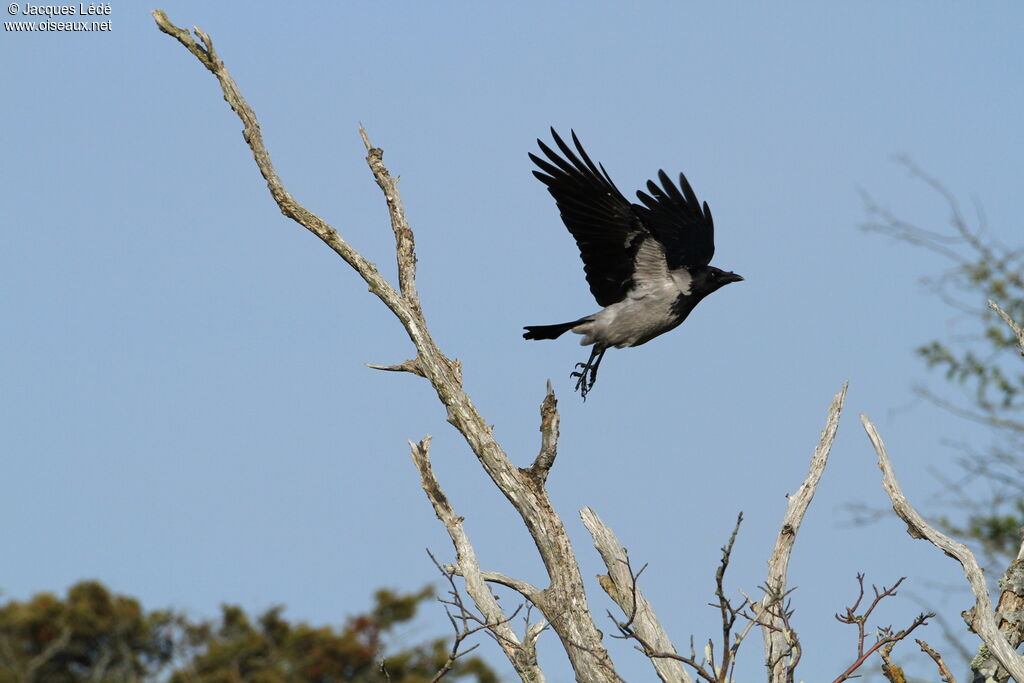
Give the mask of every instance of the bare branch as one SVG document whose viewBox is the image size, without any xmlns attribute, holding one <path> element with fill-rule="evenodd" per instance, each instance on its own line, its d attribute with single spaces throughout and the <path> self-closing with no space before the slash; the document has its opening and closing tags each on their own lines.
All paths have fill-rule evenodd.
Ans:
<svg viewBox="0 0 1024 683">
<path fill-rule="evenodd" d="M 491 571 L 481 570 L 480 575 L 486 582 L 501 585 L 516 591 L 532 604 L 540 600 L 542 591 L 538 588 L 527 582 L 507 576 L 499 572 Z M 454 564 L 447 564 L 442 566 L 445 571 L 454 575 L 463 576 L 459 566 Z"/>
<path fill-rule="evenodd" d="M 681 662 L 691 663 L 686 659 L 678 658 L 677 651 L 656 616 L 653 609 L 635 584 L 635 577 L 630 567 L 627 553 L 611 529 L 605 525 L 595 511 L 588 506 L 579 511 L 584 524 L 593 538 L 596 547 L 609 573 L 598 577 L 601 586 L 629 619 L 630 627 L 637 635 L 660 680 L 666 683 L 692 683 L 691 678 Z"/>
<path fill-rule="evenodd" d="M 271 161 L 255 114 L 242 95 L 226 67 L 217 55 L 210 37 L 199 29 L 194 29 L 204 45 L 198 45 L 191 37 L 188 31 L 174 26 L 162 10 L 154 10 L 152 14 L 160 30 L 175 38 L 191 52 L 219 80 L 225 99 L 243 122 L 243 136 L 251 149 L 258 168 L 265 179 L 271 194 L 283 214 L 297 222 L 321 239 L 360 274 L 374 293 L 398 315 L 398 309 L 407 309 L 399 300 L 398 294 L 377 271 L 375 266 L 364 258 L 352 247 L 323 219 L 303 207 L 287 192 Z"/>
<path fill-rule="evenodd" d="M 422 377 L 426 377 L 417 359 L 410 359 L 399 364 L 387 366 L 383 365 L 367 363 L 366 366 L 372 369 L 394 372 L 408 372 Z"/>
<path fill-rule="evenodd" d="M 546 395 L 540 407 L 541 419 L 540 431 L 541 435 L 541 447 L 538 455 L 529 469 L 530 473 L 542 483 L 546 481 L 547 475 L 554 463 L 557 453 L 557 443 L 559 435 L 559 426 L 560 420 L 557 408 L 557 402 L 550 379 L 547 382 Z"/>
<path fill-rule="evenodd" d="M 830 405 L 825 426 L 811 460 L 808 475 L 796 493 L 790 496 L 785 515 L 771 556 L 768 562 L 768 575 L 766 583 L 766 595 L 760 611 L 765 613 L 768 600 L 785 595 L 789 560 L 800 526 L 825 469 L 830 451 L 835 438 L 848 384 L 844 382 L 842 389 L 834 397 Z M 765 659 L 770 665 L 770 683 L 783 683 L 792 678 L 793 660 L 787 666 L 785 653 L 793 652 L 792 637 L 789 628 L 784 626 L 782 616 L 778 614 L 773 618 L 765 621 L 762 625 Z"/>
<path fill-rule="evenodd" d="M 383 154 L 374 148 L 363 130 L 361 134 L 368 151 L 367 161 L 387 200 L 395 235 L 401 295 L 381 276 L 376 267 L 345 241 L 330 225 L 295 201 L 285 189 L 270 161 L 255 114 L 245 101 L 206 34 L 196 31 L 203 45 L 198 45 L 187 32 L 172 25 L 162 10 L 152 13 L 160 29 L 181 42 L 218 80 L 226 100 L 243 122 L 245 139 L 280 211 L 314 233 L 359 273 L 371 290 L 397 316 L 417 350 L 416 363 L 446 409 L 448 421 L 463 435 L 485 471 L 519 513 L 534 540 L 551 582 L 538 605 L 565 647 L 578 679 L 593 683 L 613 683 L 617 678 L 589 609 L 579 568 L 567 533 L 546 492 L 543 480 L 515 467 L 493 437 L 492 430 L 463 389 L 460 364 L 440 351 L 426 327 L 415 288 L 415 256 L 412 236 L 398 194 L 397 182 L 383 166 Z M 427 494 L 440 493 L 439 486 L 424 479 Z M 470 593 L 474 600 L 483 599 L 479 593 Z M 535 668 L 535 662 L 521 665 Z"/>
<path fill-rule="evenodd" d="M 920 614 L 907 629 L 894 633 L 888 632 L 888 635 L 881 635 L 888 630 L 879 629 L 880 635 L 879 639 L 856 659 L 833 683 L 841 683 L 855 677 L 854 674 L 873 653 L 884 646 L 898 642 L 906 637 L 918 627 L 926 624 L 928 619 L 934 615 L 928 614 Z M 860 637 L 863 641 L 863 632 Z"/>
<path fill-rule="evenodd" d="M 428 436 L 417 444 L 410 442 L 412 459 L 420 473 L 422 486 L 434 508 L 435 512 L 448 531 L 457 553 L 459 572 L 465 581 L 467 591 L 486 620 L 491 631 L 512 665 L 524 681 L 544 682 L 543 673 L 537 663 L 535 648 L 521 643 L 515 632 L 508 623 L 508 619 L 488 587 L 481 573 L 474 549 L 462 525 L 463 519 L 456 514 L 433 473 L 429 456 L 430 437 Z"/>
<path fill-rule="evenodd" d="M 996 302 L 989 300 L 988 303 L 989 308 L 996 312 L 1000 317 L 1011 329 L 1016 336 L 1021 354 L 1024 355 L 1024 329 L 1013 320 Z"/>
<path fill-rule="evenodd" d="M 896 643 L 891 641 L 879 649 L 879 653 L 883 661 L 881 668 L 883 676 L 891 683 L 906 683 L 906 678 L 903 669 L 897 665 L 891 658 L 891 652 Z"/>
<path fill-rule="evenodd" d="M 893 633 L 889 627 L 877 628 L 878 635 L 874 644 L 865 650 L 868 620 L 881 601 L 897 594 L 897 589 L 907 577 L 901 577 L 892 587 L 879 589 L 873 585 L 874 598 L 871 603 L 862 613 L 857 613 L 864 596 L 864 574 L 858 573 L 856 577 L 859 587 L 858 596 L 853 605 L 846 608 L 844 614 L 836 614 L 835 618 L 842 623 L 856 626 L 858 631 L 857 644 L 857 659 L 834 682 L 839 683 L 854 677 L 854 672 L 876 651 L 880 651 L 883 661 L 883 672 L 890 681 L 901 678 L 903 672 L 892 663 L 889 657 L 893 646 L 916 628 L 927 623 L 927 619 L 934 617 L 934 613 L 920 614 L 907 629 Z"/>
<path fill-rule="evenodd" d="M 409 226 L 398 189 L 398 178 L 392 177 L 383 163 L 383 150 L 372 146 L 364 127 L 360 123 L 359 132 L 368 153 L 366 160 L 378 185 L 385 195 L 396 243 L 396 251 L 400 291 L 422 320 L 422 309 L 415 282 L 416 270 L 415 240 L 413 232 Z"/>
<path fill-rule="evenodd" d="M 972 552 L 964 545 L 948 537 L 928 524 L 920 514 L 912 507 L 900 488 L 883 442 L 874 425 L 866 415 L 861 415 L 861 420 L 878 457 L 878 464 L 883 474 L 883 486 L 890 498 L 895 512 L 907 525 L 909 534 L 915 538 L 925 539 L 961 564 L 975 598 L 974 614 L 971 622 L 972 630 L 981 637 L 988 649 L 1002 667 L 1018 681 L 1024 681 L 1024 660 L 1014 650 L 997 627 L 991 601 L 982 570 Z"/>
<path fill-rule="evenodd" d="M 741 604 L 739 608 L 734 608 L 727 596 L 725 591 L 724 580 L 738 533 L 743 520 L 743 515 L 741 511 L 737 516 L 736 523 L 725 546 L 721 548 L 722 555 L 715 577 L 715 594 L 718 599 L 718 604 L 710 606 L 719 608 L 722 627 L 722 661 L 719 669 L 729 678 L 729 672 L 735 669 L 736 656 L 743 637 L 748 629 L 733 641 L 733 629 L 737 619 L 747 605 L 746 598 Z"/>
<path fill-rule="evenodd" d="M 453 578 L 454 570 L 442 566 L 428 548 L 427 552 L 432 562 L 442 574 L 449 585 L 450 600 L 439 598 L 440 602 L 444 604 L 446 613 L 453 628 L 455 635 L 446 660 L 429 683 L 437 683 L 450 672 L 458 660 L 477 648 L 479 643 L 465 650 L 460 650 L 462 643 L 476 633 L 486 630 L 497 638 L 495 634 L 495 627 L 501 625 L 486 620 L 473 613 L 465 604 Z M 521 609 L 521 604 L 514 614 L 507 618 L 504 623 L 511 621 Z M 455 607 L 456 613 L 452 614 L 451 607 Z"/>
</svg>

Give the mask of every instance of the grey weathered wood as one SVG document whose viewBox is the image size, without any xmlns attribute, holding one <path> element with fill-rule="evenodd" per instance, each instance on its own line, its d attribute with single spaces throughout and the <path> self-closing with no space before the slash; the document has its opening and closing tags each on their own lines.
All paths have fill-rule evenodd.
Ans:
<svg viewBox="0 0 1024 683">
<path fill-rule="evenodd" d="M 609 573 L 598 578 L 603 589 L 631 620 L 631 626 L 639 637 L 655 652 L 677 654 L 676 649 L 639 587 L 635 586 L 634 577 L 629 567 L 626 551 L 610 528 L 606 526 L 594 510 L 585 506 L 580 512 L 581 519 L 593 538 L 596 547 Z M 682 662 L 667 657 L 652 657 L 651 662 L 660 680 L 666 683 L 692 683 L 691 679 Z"/>
<path fill-rule="evenodd" d="M 772 553 L 768 561 L 767 592 L 758 612 L 758 619 L 762 630 L 765 660 L 768 667 L 770 683 L 785 683 L 792 679 L 792 667 L 787 661 L 795 662 L 789 653 L 795 647 L 799 647 L 793 635 L 789 633 L 780 613 L 770 607 L 768 603 L 774 596 L 781 601 L 787 589 L 788 564 L 798 531 L 824 471 L 837 431 L 848 383 L 844 383 L 842 389 L 834 397 L 829 407 L 826 423 L 811 459 L 808 475 L 797 491 L 788 497 L 787 509 Z M 778 604 L 778 609 L 784 609 L 784 605 Z"/>
<path fill-rule="evenodd" d="M 187 30 L 176 27 L 160 9 L 152 13 L 160 30 L 175 38 L 217 78 L 227 102 L 243 122 L 243 135 L 272 196 L 282 213 L 316 235 L 362 277 L 371 291 L 394 313 L 405 329 L 417 352 L 415 359 L 381 369 L 412 372 L 428 379 L 446 410 L 448 421 L 462 434 L 485 471 L 518 512 L 534 540 L 551 582 L 535 602 L 561 641 L 580 683 L 617 683 L 618 679 L 588 607 L 582 579 L 565 526 L 554 510 L 543 484 L 554 459 L 554 432 L 548 431 L 536 467 L 524 471 L 514 466 L 492 434 L 491 429 L 462 388 L 461 364 L 443 354 L 429 333 L 415 285 L 416 258 L 413 235 L 399 197 L 397 182 L 383 165 L 383 151 L 372 146 L 365 130 L 359 130 L 368 152 L 367 162 L 387 201 L 396 244 L 399 292 L 327 222 L 298 203 L 286 190 L 272 164 L 255 115 L 215 51 L 211 37 L 196 27 L 197 42 Z"/>
<path fill-rule="evenodd" d="M 466 590 L 484 617 L 497 642 L 523 680 L 535 683 L 543 683 L 545 678 L 536 660 L 536 639 L 521 641 L 509 623 L 508 618 L 487 585 L 474 549 L 462 525 L 463 518 L 458 516 L 433 473 L 429 456 L 429 447 L 431 438 L 427 436 L 418 443 L 410 442 L 411 456 L 420 474 L 422 486 L 437 515 L 448 531 L 458 556 L 457 573 L 465 579 Z"/>
<path fill-rule="evenodd" d="M 983 641 L 988 651 L 1015 680 L 1024 682 L 1024 659 L 1016 653 L 997 626 L 996 619 L 983 572 L 975 557 L 968 547 L 950 538 L 927 523 L 906 498 L 896 478 L 891 462 L 879 433 L 867 415 L 861 415 L 861 420 L 875 450 L 883 478 L 882 484 L 889 497 L 895 512 L 907 525 L 911 537 L 927 540 L 961 564 L 975 599 L 971 621 L 972 629 Z M 981 662 L 972 662 L 972 668 L 977 669 Z"/>
</svg>

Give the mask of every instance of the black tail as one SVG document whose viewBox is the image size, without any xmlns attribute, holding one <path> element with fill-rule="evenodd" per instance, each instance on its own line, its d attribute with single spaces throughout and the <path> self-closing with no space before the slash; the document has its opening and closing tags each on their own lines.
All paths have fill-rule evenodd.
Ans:
<svg viewBox="0 0 1024 683">
<path fill-rule="evenodd" d="M 588 320 L 589 316 L 570 322 L 551 325 L 531 326 L 523 327 L 526 331 L 523 335 L 524 339 L 540 340 L 555 339 L 575 326 Z"/>
</svg>

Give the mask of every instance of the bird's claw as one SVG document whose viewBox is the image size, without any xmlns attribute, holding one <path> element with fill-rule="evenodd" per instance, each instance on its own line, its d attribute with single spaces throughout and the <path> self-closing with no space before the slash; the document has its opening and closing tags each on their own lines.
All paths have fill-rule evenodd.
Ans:
<svg viewBox="0 0 1024 683">
<path fill-rule="evenodd" d="M 574 389 L 579 392 L 583 400 L 585 401 L 588 393 L 593 386 L 596 380 L 596 373 L 593 372 L 593 368 L 588 367 L 586 363 L 577 363 L 576 367 L 582 367 L 583 371 L 570 373 L 570 378 L 578 378 Z"/>
</svg>

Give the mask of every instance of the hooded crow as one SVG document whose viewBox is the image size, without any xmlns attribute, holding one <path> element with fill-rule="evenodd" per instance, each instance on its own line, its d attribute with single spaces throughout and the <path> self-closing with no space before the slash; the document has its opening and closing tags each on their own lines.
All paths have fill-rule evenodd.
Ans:
<svg viewBox="0 0 1024 683">
<path fill-rule="evenodd" d="M 639 204 L 629 202 L 617 188 L 602 165 L 594 165 L 573 131 L 574 152 L 552 128 L 551 133 L 561 156 L 539 139 L 538 143 L 547 160 L 532 154 L 528 155 L 541 171 L 533 171 L 554 198 L 562 219 L 577 244 L 591 292 L 603 310 L 567 323 L 525 327 L 524 339 L 554 339 L 568 331 L 582 335 L 581 345 L 594 346 L 586 363 L 578 363 L 571 377 L 578 378 L 575 387 L 584 399 L 596 382 L 598 368 L 606 349 L 638 346 L 678 326 L 703 298 L 727 284 L 744 280 L 741 276 L 709 265 L 714 252 L 713 221 L 707 202 L 701 206 L 685 176 L 680 172 L 678 188 L 663 170 L 658 173 L 660 185 L 648 180 L 646 193 L 638 191 Z"/>
</svg>

